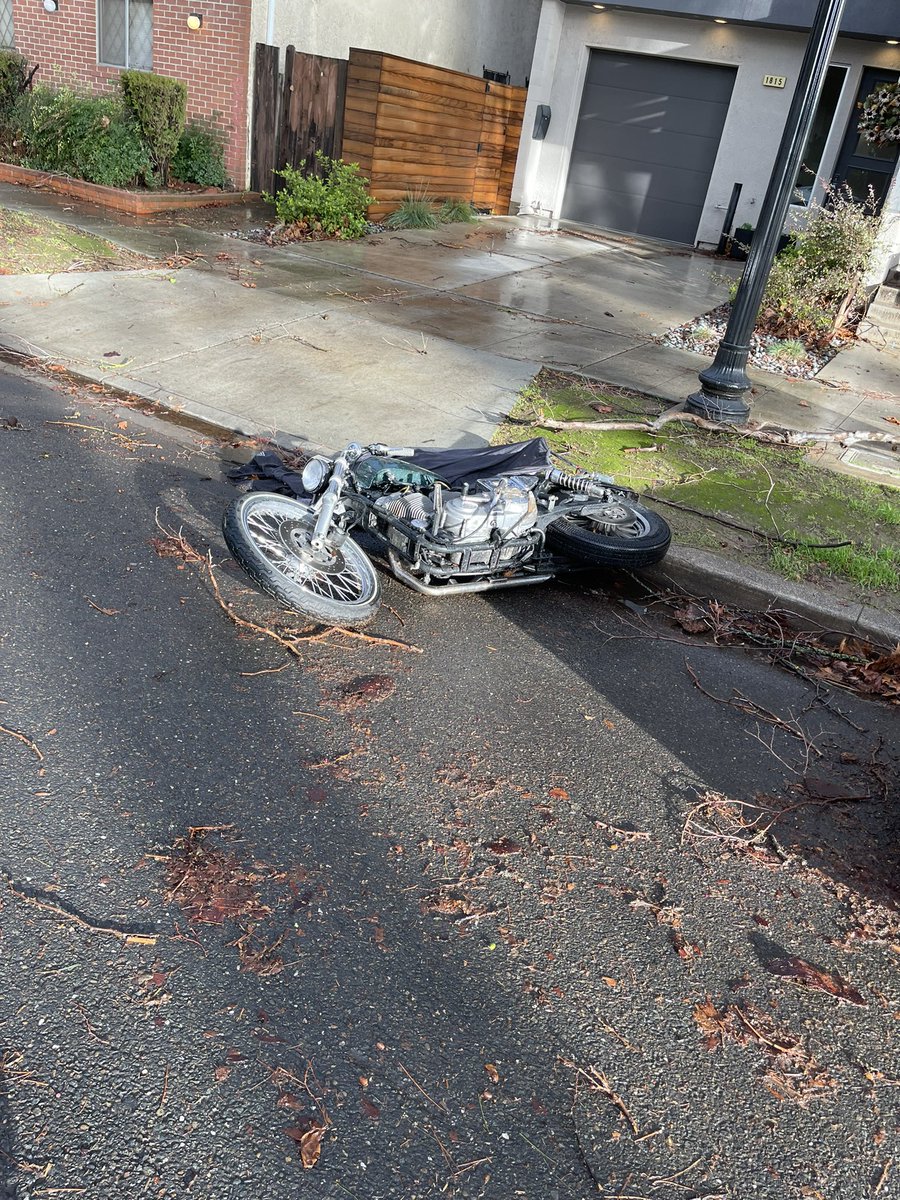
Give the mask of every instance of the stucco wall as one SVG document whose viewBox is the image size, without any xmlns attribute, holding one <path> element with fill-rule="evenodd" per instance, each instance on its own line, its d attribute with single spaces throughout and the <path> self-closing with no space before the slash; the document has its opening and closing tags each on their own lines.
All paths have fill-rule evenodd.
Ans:
<svg viewBox="0 0 900 1200">
<path fill-rule="evenodd" d="M 530 70 L 541 0 L 254 0 L 251 39 L 282 46 L 293 44 L 299 51 L 346 59 L 350 46 L 389 53 L 477 75 L 486 67 L 510 74 L 513 85 L 523 85 Z"/>
<path fill-rule="evenodd" d="M 756 224 L 806 43 L 801 34 L 646 14 L 581 8 L 555 0 L 544 0 L 513 194 L 522 211 L 541 213 L 550 223 L 558 219 L 564 195 L 570 155 L 591 47 L 678 58 L 737 67 L 735 86 L 697 236 L 699 245 L 717 244 L 734 182 L 744 184 L 735 222 Z M 838 119 L 820 167 L 820 174 L 830 175 L 865 65 L 900 69 L 900 49 L 882 44 L 846 38 L 838 40 L 832 62 L 849 66 Z M 550 103 L 553 118 L 545 141 L 531 140 L 535 106 Z M 787 76 L 787 87 L 783 90 L 762 86 L 764 74 Z"/>
</svg>

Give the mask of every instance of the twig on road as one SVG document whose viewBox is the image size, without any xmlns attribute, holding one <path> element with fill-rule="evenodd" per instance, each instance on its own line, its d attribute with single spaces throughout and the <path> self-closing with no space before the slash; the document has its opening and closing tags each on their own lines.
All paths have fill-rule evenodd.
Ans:
<svg viewBox="0 0 900 1200">
<path fill-rule="evenodd" d="M 398 1063 L 401 1070 L 427 1100 L 446 1115 L 449 1115 L 445 1105 L 437 1100 L 433 1099 L 417 1081 L 402 1063 Z"/>
<path fill-rule="evenodd" d="M 560 1058 L 559 1062 L 575 1072 L 577 1078 L 584 1079 L 591 1090 L 605 1096 L 618 1110 L 626 1120 L 634 1135 L 638 1136 L 640 1132 L 637 1122 L 623 1099 L 613 1088 L 605 1074 L 594 1067 L 583 1068 L 571 1060 Z"/>
<path fill-rule="evenodd" d="M 27 746 L 36 756 L 39 761 L 44 761 L 44 756 L 35 742 L 24 734 L 16 730 L 0 725 L 0 732 L 4 733 L 18 740 Z"/>
</svg>

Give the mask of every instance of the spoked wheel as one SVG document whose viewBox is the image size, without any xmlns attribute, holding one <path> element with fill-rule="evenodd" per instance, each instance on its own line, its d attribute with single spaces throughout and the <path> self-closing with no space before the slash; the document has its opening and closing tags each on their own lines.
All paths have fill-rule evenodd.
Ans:
<svg viewBox="0 0 900 1200">
<path fill-rule="evenodd" d="M 268 493 L 250 493 L 233 502 L 226 511 L 223 526 L 224 539 L 233 555 L 258 586 L 287 606 L 324 623 L 352 626 L 364 624 L 374 616 L 380 605 L 380 582 L 366 554 L 347 536 L 339 546 L 329 541 L 321 550 L 311 545 L 315 516 L 309 506 L 291 498 Z"/>
<path fill-rule="evenodd" d="M 549 545 L 574 559 L 596 567 L 638 568 L 656 564 L 666 555 L 671 539 L 671 532 L 666 522 L 656 513 L 630 501 L 616 499 L 603 504 L 591 503 L 589 512 L 564 517 L 548 525 L 546 536 Z"/>
</svg>

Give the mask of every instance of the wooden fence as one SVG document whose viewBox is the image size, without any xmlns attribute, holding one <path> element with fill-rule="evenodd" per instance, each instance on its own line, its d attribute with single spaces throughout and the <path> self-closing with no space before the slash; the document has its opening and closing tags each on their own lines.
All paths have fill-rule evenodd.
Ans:
<svg viewBox="0 0 900 1200">
<path fill-rule="evenodd" d="M 272 173 L 286 165 L 297 166 L 304 161 L 312 166 L 317 151 L 338 158 L 341 152 L 344 101 L 347 73 L 347 61 L 296 52 L 293 46 L 286 47 L 283 76 L 279 75 L 279 48 L 258 43 L 256 47 L 254 85 L 254 102 L 251 149 L 251 187 L 255 190 L 276 191 L 281 183 Z"/>
<path fill-rule="evenodd" d="M 344 109 L 342 158 L 359 163 L 377 200 L 368 213 L 375 220 L 394 210 L 407 193 L 423 192 L 436 199 L 471 199 L 481 209 L 504 214 L 509 211 L 514 170 L 525 103 L 525 89 L 491 82 L 458 72 L 376 52 L 350 49 Z"/>
</svg>

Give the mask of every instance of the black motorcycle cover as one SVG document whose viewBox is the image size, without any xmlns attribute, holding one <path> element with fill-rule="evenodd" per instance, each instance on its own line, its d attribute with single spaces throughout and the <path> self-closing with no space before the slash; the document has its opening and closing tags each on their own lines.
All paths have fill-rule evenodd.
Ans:
<svg viewBox="0 0 900 1200">
<path fill-rule="evenodd" d="M 466 483 L 473 487 L 480 480 L 501 475 L 532 474 L 551 465 L 549 446 L 544 438 L 535 438 L 524 442 L 493 447 L 473 448 L 419 449 L 407 460 L 420 468 L 433 472 L 454 489 Z M 289 467 L 279 453 L 269 450 L 258 453 L 247 464 L 233 469 L 229 474 L 233 480 L 249 484 L 249 491 L 265 491 L 306 498 L 299 472 Z"/>
<path fill-rule="evenodd" d="M 533 474 L 551 465 L 549 446 L 543 437 L 513 444 L 480 448 L 418 449 L 408 461 L 441 477 L 454 489 L 464 484 L 475 485 L 478 481 L 500 475 Z"/>
</svg>

